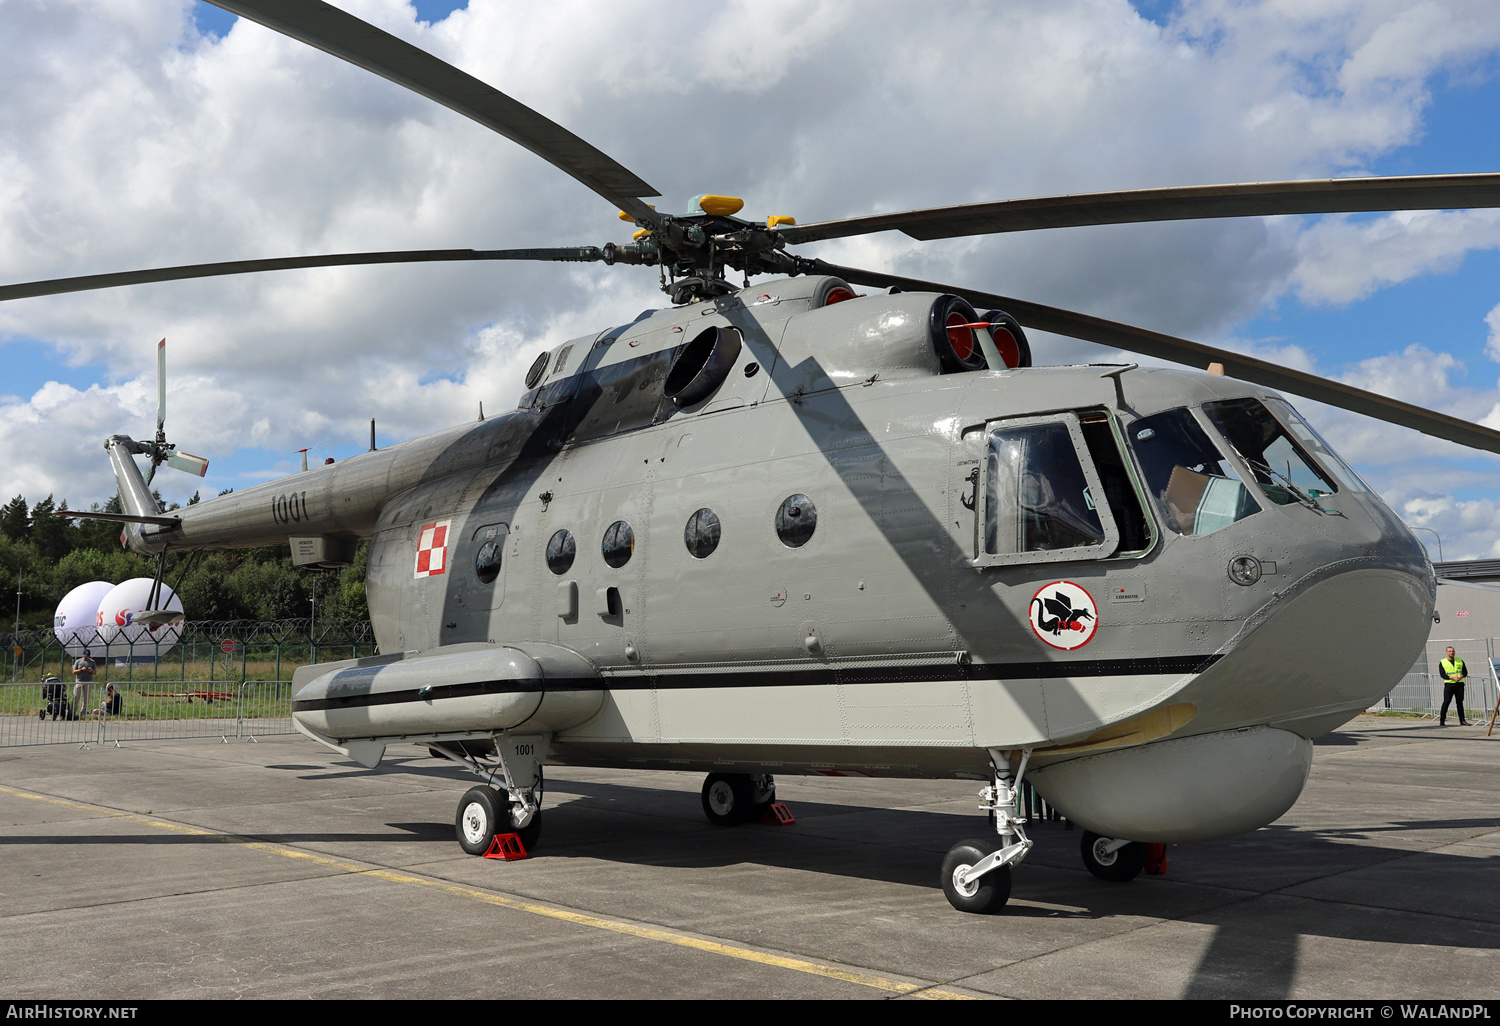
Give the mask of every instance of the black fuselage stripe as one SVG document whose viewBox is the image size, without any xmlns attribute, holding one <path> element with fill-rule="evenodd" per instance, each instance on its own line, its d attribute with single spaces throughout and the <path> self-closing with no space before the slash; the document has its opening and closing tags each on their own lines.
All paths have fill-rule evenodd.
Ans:
<svg viewBox="0 0 1500 1026">
<path fill-rule="evenodd" d="M 1200 673 L 1220 659 L 1220 654 L 1194 656 L 1053 662 L 962 665 L 818 667 L 802 669 L 667 673 L 624 677 L 556 679 L 549 681 L 533 678 L 440 685 L 417 689 L 357 693 L 293 701 L 293 711 L 331 710 L 434 701 L 478 695 L 609 690 L 671 690 L 787 686 L 800 687 L 844 684 L 915 683 L 960 680 L 1012 680 Z"/>
</svg>

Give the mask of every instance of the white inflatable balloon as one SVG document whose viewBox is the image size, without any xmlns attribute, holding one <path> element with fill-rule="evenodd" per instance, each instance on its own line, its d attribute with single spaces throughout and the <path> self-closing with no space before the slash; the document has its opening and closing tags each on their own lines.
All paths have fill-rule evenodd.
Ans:
<svg viewBox="0 0 1500 1026">
<path fill-rule="evenodd" d="M 113 587 L 101 601 L 96 619 L 100 636 L 107 645 L 106 654 L 111 657 L 164 655 L 180 639 L 184 622 L 181 616 L 166 624 L 151 626 L 135 623 L 134 617 L 146 611 L 153 583 L 152 578 L 129 579 Z M 155 608 L 183 612 L 181 601 L 164 582 Z"/>
<path fill-rule="evenodd" d="M 115 587 L 108 582 L 94 581 L 79 586 L 72 590 L 62 599 L 54 615 L 54 632 L 69 655 L 78 657 L 86 647 L 95 655 L 103 655 L 104 641 L 97 634 L 99 624 L 98 613 L 102 600 Z"/>
</svg>

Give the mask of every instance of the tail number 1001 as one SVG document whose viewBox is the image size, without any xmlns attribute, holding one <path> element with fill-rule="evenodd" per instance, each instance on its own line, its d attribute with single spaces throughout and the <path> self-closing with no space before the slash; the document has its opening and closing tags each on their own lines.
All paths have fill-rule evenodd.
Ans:
<svg viewBox="0 0 1500 1026">
<path fill-rule="evenodd" d="M 283 494 L 272 499 L 271 503 L 274 522 L 282 524 L 299 523 L 309 518 L 306 503 L 306 491 Z"/>
</svg>

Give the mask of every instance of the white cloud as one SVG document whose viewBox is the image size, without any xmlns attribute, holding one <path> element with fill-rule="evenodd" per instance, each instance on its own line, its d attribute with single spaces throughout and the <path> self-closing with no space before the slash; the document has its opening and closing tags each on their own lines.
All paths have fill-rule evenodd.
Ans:
<svg viewBox="0 0 1500 1026">
<path fill-rule="evenodd" d="M 1488 336 L 1486 350 L 1487 354 L 1496 361 L 1500 361 L 1500 303 L 1486 315 L 1485 322 L 1488 328 Z"/>
</svg>

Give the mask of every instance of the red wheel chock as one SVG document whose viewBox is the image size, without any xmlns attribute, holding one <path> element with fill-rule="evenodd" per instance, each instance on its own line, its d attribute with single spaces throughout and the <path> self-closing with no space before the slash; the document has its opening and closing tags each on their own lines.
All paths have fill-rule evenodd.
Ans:
<svg viewBox="0 0 1500 1026">
<path fill-rule="evenodd" d="M 1146 855 L 1144 871 L 1147 875 L 1164 875 L 1167 869 L 1166 850 L 1166 845 L 1162 843 L 1147 843 L 1146 848 Z"/>
<path fill-rule="evenodd" d="M 482 857 L 512 861 L 527 859 L 527 853 L 517 833 L 503 833 L 495 836 L 489 849 Z"/>
<path fill-rule="evenodd" d="M 774 825 L 793 825 L 796 821 L 786 804 L 778 801 L 770 804 L 757 822 L 761 824 Z"/>
</svg>

